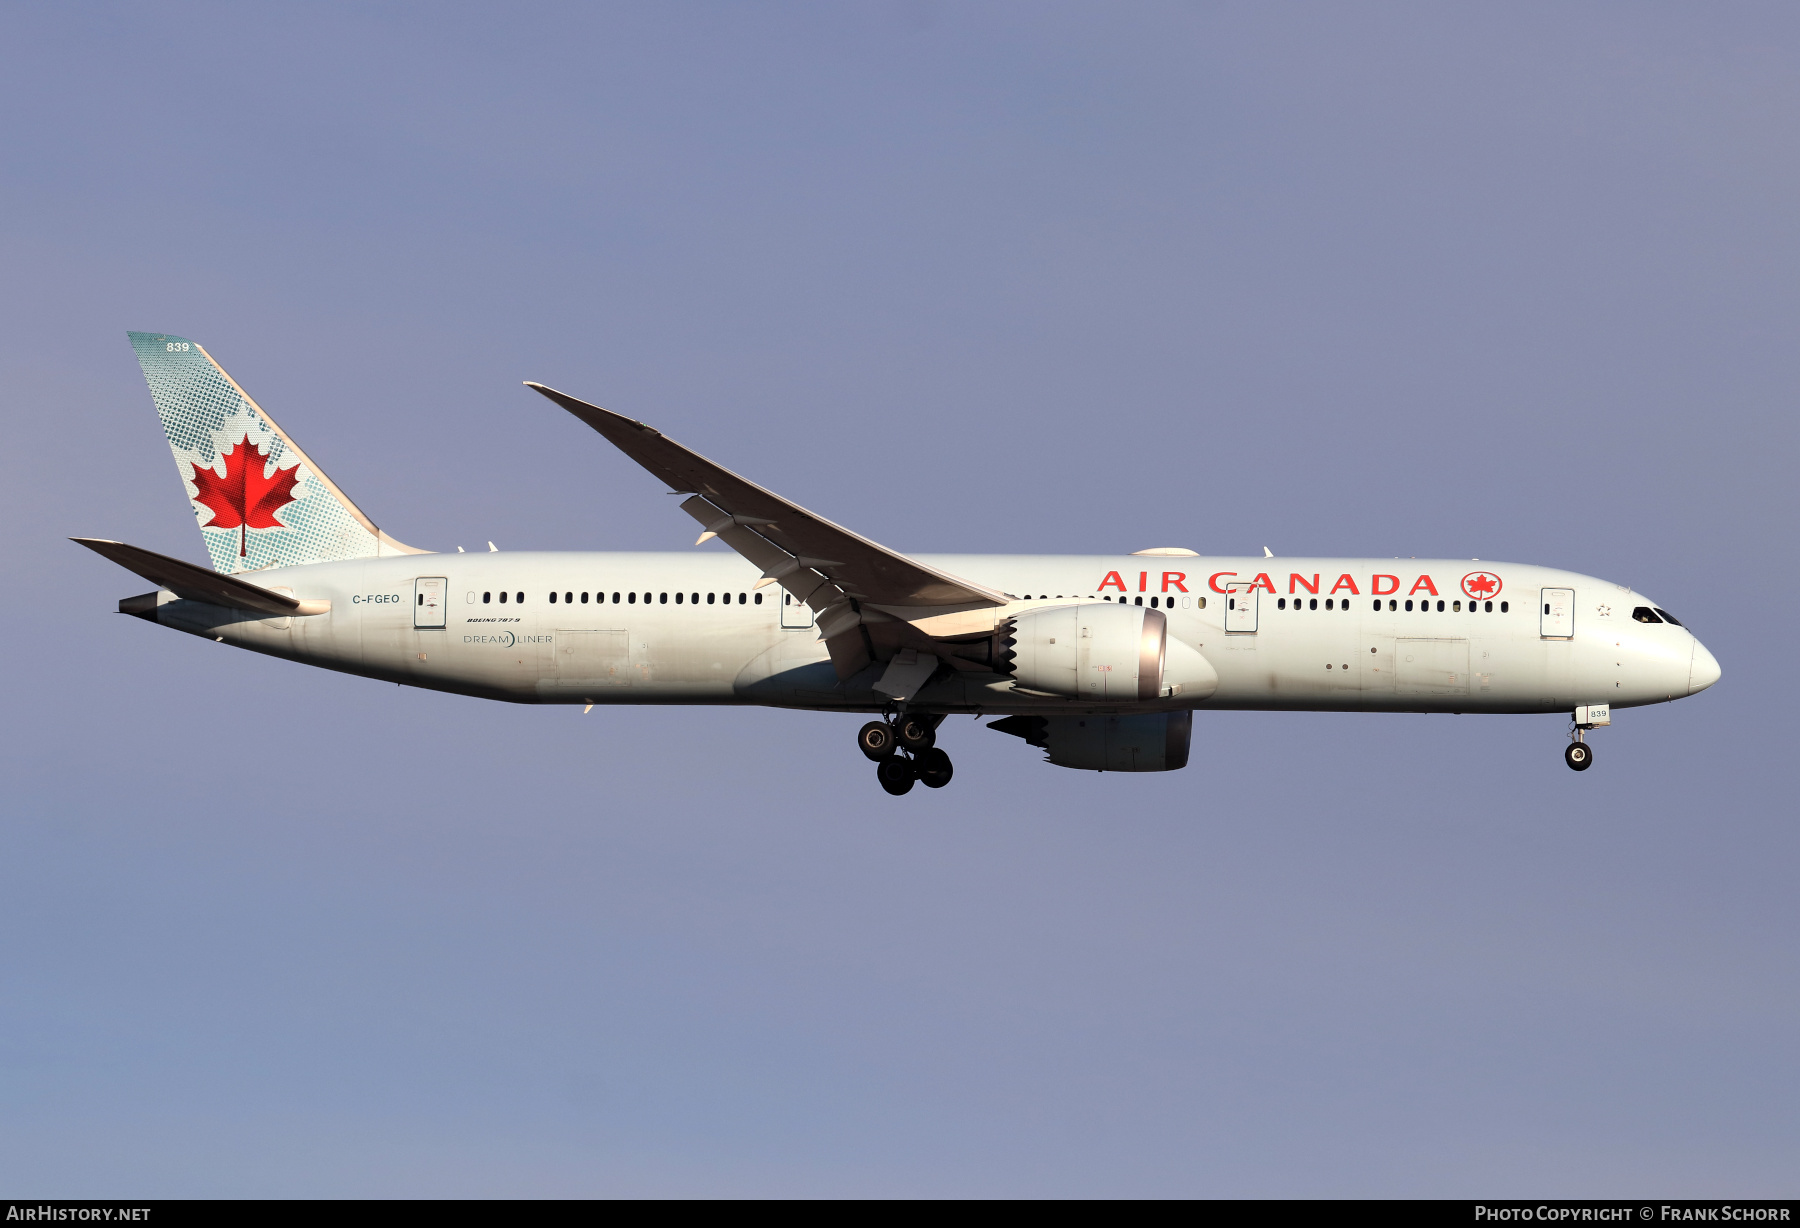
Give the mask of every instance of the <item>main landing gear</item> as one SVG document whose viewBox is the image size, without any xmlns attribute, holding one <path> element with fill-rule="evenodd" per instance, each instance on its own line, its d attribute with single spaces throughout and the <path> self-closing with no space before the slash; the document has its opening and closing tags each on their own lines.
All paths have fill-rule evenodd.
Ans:
<svg viewBox="0 0 1800 1228">
<path fill-rule="evenodd" d="M 891 795 L 903 795 L 911 790 L 915 781 L 934 789 L 945 787 L 953 777 L 954 769 L 949 756 L 935 745 L 935 727 L 942 718 L 919 714 L 899 716 L 892 721 L 871 721 L 858 732 L 858 745 L 864 755 L 877 763 L 877 778 L 882 788 Z"/>
</svg>

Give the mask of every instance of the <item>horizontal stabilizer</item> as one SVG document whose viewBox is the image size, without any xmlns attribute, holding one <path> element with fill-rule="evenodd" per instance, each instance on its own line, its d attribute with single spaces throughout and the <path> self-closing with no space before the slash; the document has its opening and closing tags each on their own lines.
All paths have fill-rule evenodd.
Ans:
<svg viewBox="0 0 1800 1228">
<path fill-rule="evenodd" d="M 102 539 L 71 538 L 71 540 L 88 548 L 183 599 L 246 610 L 269 616 L 307 615 L 329 611 L 329 602 L 299 600 L 249 583 L 239 578 L 123 543 Z"/>
</svg>

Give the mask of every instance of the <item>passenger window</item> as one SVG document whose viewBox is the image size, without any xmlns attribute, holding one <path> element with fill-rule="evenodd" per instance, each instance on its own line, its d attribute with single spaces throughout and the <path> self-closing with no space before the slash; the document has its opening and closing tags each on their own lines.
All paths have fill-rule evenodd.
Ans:
<svg viewBox="0 0 1800 1228">
<path fill-rule="evenodd" d="M 1414 607 L 1414 602 L 1410 599 L 1405 601 L 1404 607 L 1406 612 L 1412 612 Z"/>
<path fill-rule="evenodd" d="M 508 593 L 502 591 L 499 597 L 499 601 L 503 604 L 508 602 Z"/>
<path fill-rule="evenodd" d="M 585 590 L 580 595 L 580 603 L 584 604 L 588 603 L 589 595 Z"/>
<path fill-rule="evenodd" d="M 1318 606 L 1318 599 L 1314 598 L 1309 600 L 1308 605 L 1309 610 L 1317 610 Z"/>
<path fill-rule="evenodd" d="M 573 601 L 573 594 L 565 591 L 564 596 L 564 602 L 569 603 Z M 585 600 L 585 593 L 582 598 Z"/>
<path fill-rule="evenodd" d="M 1279 598 L 1277 603 L 1278 609 L 1285 610 L 1287 607 L 1286 597 Z"/>
<path fill-rule="evenodd" d="M 1493 602 L 1491 600 L 1484 602 L 1484 612 L 1493 612 Z"/>
<path fill-rule="evenodd" d="M 678 591 L 675 595 L 675 600 L 676 604 L 682 604 L 683 602 L 684 594 Z"/>
<path fill-rule="evenodd" d="M 1150 604 L 1151 608 L 1158 608 L 1158 597 L 1152 596 L 1150 599 Z"/>
<path fill-rule="evenodd" d="M 1509 610 L 1509 602 L 1505 601 L 1501 601 L 1501 612 L 1506 614 Z"/>
<path fill-rule="evenodd" d="M 637 600 L 637 593 L 634 591 L 627 595 L 628 603 L 635 604 Z"/>
<path fill-rule="evenodd" d="M 760 605 L 763 601 L 763 595 L 760 591 L 755 594 L 755 604 Z M 742 596 L 740 593 L 740 600 Z"/>
<path fill-rule="evenodd" d="M 557 594 L 553 591 L 549 593 L 549 602 L 553 604 L 557 602 Z"/>
<path fill-rule="evenodd" d="M 612 603 L 616 604 L 620 603 L 621 597 L 620 593 L 614 592 L 611 598 Z"/>
<path fill-rule="evenodd" d="M 1197 599 L 1198 608 L 1205 609 L 1207 605 L 1207 597 L 1202 596 Z"/>
<path fill-rule="evenodd" d="M 1679 627 L 1684 626 L 1680 621 L 1666 611 L 1656 607 L 1656 612 L 1665 622 Z"/>
<path fill-rule="evenodd" d="M 697 593 L 693 593 L 691 596 L 691 604 L 698 604 L 701 596 Z"/>
<path fill-rule="evenodd" d="M 660 594 L 659 599 L 659 603 L 664 604 L 668 604 L 668 594 L 665 592 Z"/>
<path fill-rule="evenodd" d="M 522 591 L 515 594 L 515 599 L 516 603 L 523 603 L 525 599 L 525 595 Z"/>
<path fill-rule="evenodd" d="M 1462 605 L 1460 600 L 1455 600 L 1452 605 L 1452 612 L 1462 612 Z"/>
<path fill-rule="evenodd" d="M 1445 608 L 1445 603 L 1443 600 L 1439 600 L 1436 605 L 1437 612 L 1444 612 Z"/>
<path fill-rule="evenodd" d="M 1334 600 L 1328 597 L 1325 601 L 1325 609 L 1329 611 L 1334 608 Z"/>
<path fill-rule="evenodd" d="M 481 600 L 484 604 L 491 603 L 491 591 L 483 592 Z"/>
<path fill-rule="evenodd" d="M 1396 612 L 1397 602 L 1393 599 L 1388 600 L 1388 610 L 1391 612 Z"/>
<path fill-rule="evenodd" d="M 1636 607 L 1632 613 L 1633 620 L 1645 624 L 1660 624 L 1663 620 L 1655 614 L 1650 607 Z"/>
<path fill-rule="evenodd" d="M 707 595 L 707 604 L 715 604 L 715 598 L 716 594 L 709 592 Z"/>
</svg>

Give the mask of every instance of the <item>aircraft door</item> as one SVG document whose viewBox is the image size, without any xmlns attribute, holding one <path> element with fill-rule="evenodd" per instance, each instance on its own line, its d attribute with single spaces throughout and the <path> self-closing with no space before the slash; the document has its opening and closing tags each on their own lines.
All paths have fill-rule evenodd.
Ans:
<svg viewBox="0 0 1800 1228">
<path fill-rule="evenodd" d="M 415 581 L 414 628 L 442 628 L 446 626 L 446 611 L 445 602 L 447 579 L 442 577 L 419 577 Z"/>
<path fill-rule="evenodd" d="M 1258 628 L 1259 587 L 1246 582 L 1230 582 L 1227 586 L 1227 604 L 1225 616 L 1225 630 L 1229 633 L 1255 633 Z"/>
<path fill-rule="evenodd" d="M 805 629 L 813 626 L 814 618 L 812 609 L 791 593 L 782 589 L 782 600 L 780 614 L 780 626 L 787 629 Z"/>
<path fill-rule="evenodd" d="M 1543 588 L 1541 592 L 1540 617 L 1540 636 L 1547 638 L 1573 638 L 1574 601 L 1575 590 L 1567 588 Z"/>
</svg>

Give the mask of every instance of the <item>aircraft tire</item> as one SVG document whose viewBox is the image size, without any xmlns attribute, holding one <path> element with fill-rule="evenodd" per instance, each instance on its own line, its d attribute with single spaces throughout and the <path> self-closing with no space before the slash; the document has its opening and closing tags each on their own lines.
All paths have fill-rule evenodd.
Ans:
<svg viewBox="0 0 1800 1228">
<path fill-rule="evenodd" d="M 921 752 L 932 748 L 935 743 L 935 732 L 933 727 L 925 721 L 914 717 L 904 717 L 897 723 L 895 731 L 901 744 L 910 751 Z"/>
<path fill-rule="evenodd" d="M 913 761 L 898 757 L 891 757 L 882 760 L 877 769 L 877 777 L 882 788 L 888 793 L 895 796 L 904 795 L 912 789 L 915 779 L 915 767 Z"/>
<path fill-rule="evenodd" d="M 872 761 L 881 762 L 893 756 L 897 749 L 897 744 L 893 728 L 883 721 L 872 721 L 862 727 L 858 735 L 858 745 L 864 755 Z"/>
<path fill-rule="evenodd" d="M 1590 767 L 1593 761 L 1592 749 L 1585 742 L 1571 742 L 1565 750 L 1564 755 L 1565 761 L 1572 770 L 1583 771 Z"/>
<path fill-rule="evenodd" d="M 932 748 L 921 753 L 916 760 L 918 780 L 929 788 L 937 789 L 946 786 L 952 779 L 954 769 L 949 756 L 941 749 Z"/>
</svg>

